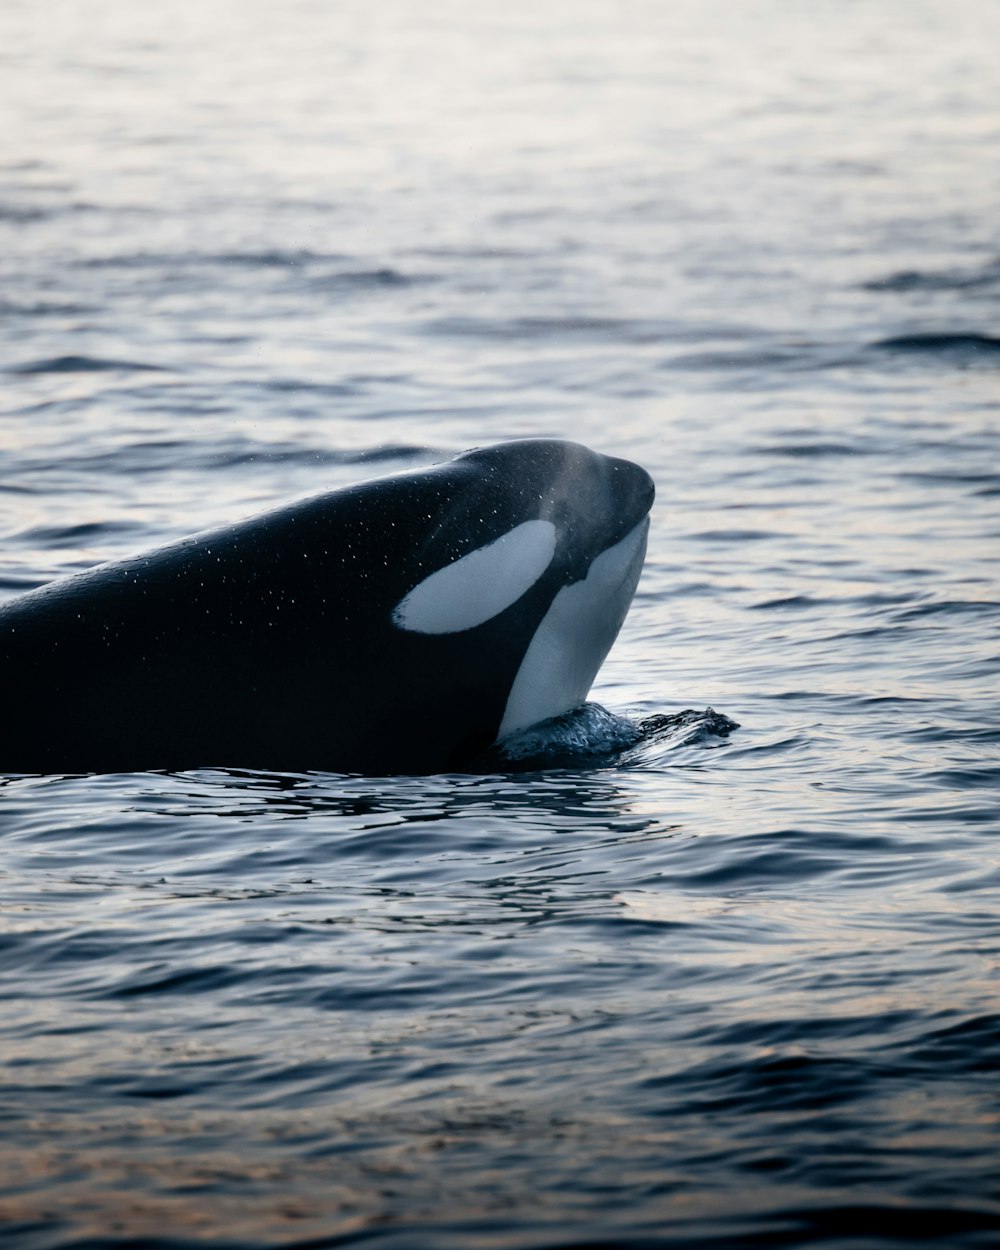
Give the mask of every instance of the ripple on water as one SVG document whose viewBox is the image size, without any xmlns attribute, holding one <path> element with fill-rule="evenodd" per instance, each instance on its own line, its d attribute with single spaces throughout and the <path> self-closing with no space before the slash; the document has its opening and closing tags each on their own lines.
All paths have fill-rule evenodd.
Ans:
<svg viewBox="0 0 1000 1250">
<path fill-rule="evenodd" d="M 511 436 L 568 436 L 643 462 L 659 486 L 643 585 L 593 696 L 601 706 L 482 774 L 388 779 L 210 769 L 181 774 L 0 779 L 0 1223 L 17 1250 L 351 1245 L 448 1250 L 560 1247 L 992 1250 L 1000 1240 L 996 1071 L 1000 1068 L 996 520 L 997 471 L 996 16 L 986 4 L 965 24 L 944 0 L 847 6 L 730 5 L 719 23 L 697 5 L 434 6 L 352 0 L 330 5 L 191 6 L 182 22 L 106 0 L 96 24 L 90 6 L 0 5 L 4 84 L 24 106 L 0 135 L 0 518 L 3 594 L 281 502 Z"/>
</svg>

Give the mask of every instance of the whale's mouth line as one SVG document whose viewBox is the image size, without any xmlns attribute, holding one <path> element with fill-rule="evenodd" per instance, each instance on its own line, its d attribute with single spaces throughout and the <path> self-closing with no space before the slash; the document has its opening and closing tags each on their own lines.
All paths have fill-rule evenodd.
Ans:
<svg viewBox="0 0 1000 1250">
<path fill-rule="evenodd" d="M 648 511 L 639 521 L 626 531 L 623 536 L 602 550 L 595 559 L 601 559 L 616 551 L 626 553 L 630 545 L 634 545 L 635 549 L 630 559 L 622 565 L 619 577 L 615 580 L 614 588 L 619 589 L 627 584 L 635 575 L 637 561 L 641 566 L 645 557 L 645 541 L 648 535 L 650 520 Z"/>
<path fill-rule="evenodd" d="M 624 572 L 620 584 L 623 585 L 634 577 L 637 563 L 641 567 L 645 562 L 646 549 L 650 523 L 650 516 L 648 512 L 622 542 L 627 544 L 630 540 L 635 542 L 636 549 L 629 567 Z"/>
</svg>

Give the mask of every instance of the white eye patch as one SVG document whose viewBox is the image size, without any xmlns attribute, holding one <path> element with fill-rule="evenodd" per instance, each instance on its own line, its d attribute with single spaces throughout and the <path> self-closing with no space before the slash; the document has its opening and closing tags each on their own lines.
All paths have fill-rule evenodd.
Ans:
<svg viewBox="0 0 1000 1250">
<path fill-rule="evenodd" d="M 429 575 L 406 595 L 393 611 L 393 621 L 400 628 L 418 633 L 441 634 L 468 630 L 494 617 L 518 600 L 539 579 L 551 562 L 556 548 L 556 529 L 551 521 L 538 519 L 522 523 L 489 544 L 473 551 Z"/>
</svg>

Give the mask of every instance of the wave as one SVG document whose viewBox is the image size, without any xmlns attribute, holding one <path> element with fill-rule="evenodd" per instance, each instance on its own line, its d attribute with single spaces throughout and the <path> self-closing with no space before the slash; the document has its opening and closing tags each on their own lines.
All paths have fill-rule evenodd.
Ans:
<svg viewBox="0 0 1000 1250">
<path fill-rule="evenodd" d="M 91 545 L 119 535 L 135 533 L 138 527 L 124 522 L 104 521 L 106 522 L 91 522 L 60 526 L 50 525 L 39 525 L 23 530 L 12 536 L 11 542 L 30 545 L 34 548 L 59 549 L 80 544 Z"/>
<path fill-rule="evenodd" d="M 46 219 L 52 215 L 51 210 L 37 206 L 32 205 L 0 204 L 0 223 L 23 224 Z"/>
<path fill-rule="evenodd" d="M 425 334 L 448 337 L 496 339 L 500 341 L 554 339 L 598 339 L 602 341 L 644 344 L 716 341 L 720 339 L 745 339 L 753 332 L 744 327 L 724 325 L 701 325 L 650 318 L 592 316 L 568 313 L 564 315 L 525 315 L 510 317 L 443 316 L 429 319 L 421 326 Z"/>
<path fill-rule="evenodd" d="M 10 318 L 56 316 L 72 316 L 92 313 L 95 310 L 91 306 L 79 303 L 40 300 L 29 302 L 23 302 L 0 296 L 0 318 Z"/>
<path fill-rule="evenodd" d="M 290 441 L 261 441 L 236 437 L 223 440 L 185 440 L 159 439 L 131 442 L 73 456 L 67 454 L 54 461 L 50 456 L 19 457 L 16 466 L 18 483 L 0 482 L 0 489 L 38 493 L 18 484 L 26 475 L 37 475 L 44 489 L 48 489 L 47 479 L 66 472 L 133 477 L 144 474 L 175 473 L 181 466 L 187 472 L 212 472 L 255 465 L 269 466 L 286 465 L 324 466 L 375 465 L 385 462 L 427 462 L 442 458 L 444 454 L 440 449 L 417 444 L 387 443 L 342 450 Z"/>
<path fill-rule="evenodd" d="M 72 354 L 31 360 L 6 368 L 8 373 L 23 375 L 44 374 L 57 374 L 110 371 L 121 372 L 166 372 L 162 366 L 146 362 L 111 359 Z"/>
<path fill-rule="evenodd" d="M 967 356 L 989 355 L 993 356 L 1000 352 L 1000 338 L 979 332 L 920 332 L 895 336 L 875 341 L 871 346 L 874 350 L 933 355 L 945 354 Z"/>
<path fill-rule="evenodd" d="M 323 253 L 305 249 L 266 248 L 258 250 L 211 252 L 175 252 L 138 251 L 86 257 L 76 262 L 77 267 L 87 269 L 121 268 L 126 269 L 175 269 L 179 266 L 202 267 L 206 265 L 241 266 L 253 268 L 292 268 L 321 263 L 345 263 L 350 257 L 336 253 Z"/>
<path fill-rule="evenodd" d="M 713 739 L 728 737 L 739 724 L 710 708 L 700 711 L 690 709 L 670 714 L 659 714 L 636 721 L 614 714 L 597 703 L 587 703 L 578 708 L 508 737 L 477 759 L 470 772 L 514 772 L 556 769 L 573 769 L 637 763 L 636 752 L 644 748 L 671 748 L 705 743 Z"/>
<path fill-rule="evenodd" d="M 181 270 L 200 272 L 209 268 L 274 270 L 294 273 L 305 280 L 310 288 L 338 287 L 351 288 L 397 288 L 434 279 L 434 274 L 410 273 L 385 264 L 358 264 L 358 258 L 339 253 L 327 253 L 304 249 L 265 249 L 260 250 L 209 252 L 167 252 L 143 251 L 87 257 L 75 263 L 78 268 L 92 270 L 114 269 L 176 273 Z"/>
<path fill-rule="evenodd" d="M 939 270 L 926 270 L 914 269 L 897 271 L 881 277 L 871 279 L 861 284 L 861 288 L 867 291 L 897 293 L 951 291 L 967 291 L 1000 285 L 1000 257 L 981 267 L 961 267 Z"/>
</svg>

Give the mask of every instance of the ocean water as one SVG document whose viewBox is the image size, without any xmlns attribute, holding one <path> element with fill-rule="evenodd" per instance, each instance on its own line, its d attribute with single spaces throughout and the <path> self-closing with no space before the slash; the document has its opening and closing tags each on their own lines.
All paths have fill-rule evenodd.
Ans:
<svg viewBox="0 0 1000 1250">
<path fill-rule="evenodd" d="M 615 716 L 654 727 L 625 750 L 478 775 L 380 779 L 224 771 L 0 779 L 0 1239 L 19 1250 L 212 1247 L 549 1248 L 993 1247 L 1000 1244 L 1000 78 L 1000 9 L 988 0 L 793 4 L 792 0 L 512 0 L 501 7 L 436 0 L 82 2 L 5 0 L 0 18 L 0 595 L 295 498 L 517 436 L 571 437 L 645 465 L 658 485 L 646 567 L 632 611 L 591 695 Z"/>
</svg>

